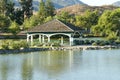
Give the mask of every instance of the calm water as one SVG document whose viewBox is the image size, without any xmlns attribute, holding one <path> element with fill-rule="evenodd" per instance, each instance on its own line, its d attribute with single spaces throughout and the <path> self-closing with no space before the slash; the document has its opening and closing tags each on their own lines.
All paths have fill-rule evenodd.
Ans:
<svg viewBox="0 0 120 80">
<path fill-rule="evenodd" d="M 26 54 L 16 54 L 4 55 L 0 55 L 0 80 L 120 80 L 120 50 L 87 50 L 83 51 L 53 51 L 37 52 Z"/>
</svg>

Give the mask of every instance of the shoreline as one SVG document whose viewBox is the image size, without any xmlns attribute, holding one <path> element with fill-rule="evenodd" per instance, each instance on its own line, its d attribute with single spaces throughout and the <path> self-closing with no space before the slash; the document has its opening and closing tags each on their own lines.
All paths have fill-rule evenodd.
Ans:
<svg viewBox="0 0 120 80">
<path fill-rule="evenodd" d="M 95 50 L 108 49 L 120 49 L 120 46 L 109 46 L 111 45 L 107 46 L 94 46 L 85 45 L 81 46 L 65 46 L 57 47 L 43 48 L 45 47 L 37 48 L 38 47 L 34 48 L 29 48 L 23 49 L 11 50 L 13 49 L 6 50 L 0 49 L 0 54 L 11 54 L 24 53 L 32 52 L 43 51 L 57 50 L 59 51 L 60 50 Z"/>
<path fill-rule="evenodd" d="M 109 46 L 111 45 L 107 46 L 93 46 L 89 45 L 91 46 L 87 45 L 82 45 L 84 46 L 67 46 L 55 48 L 52 49 L 55 50 L 77 50 L 75 49 L 84 50 L 94 50 L 107 49 L 120 49 L 120 46 Z"/>
</svg>

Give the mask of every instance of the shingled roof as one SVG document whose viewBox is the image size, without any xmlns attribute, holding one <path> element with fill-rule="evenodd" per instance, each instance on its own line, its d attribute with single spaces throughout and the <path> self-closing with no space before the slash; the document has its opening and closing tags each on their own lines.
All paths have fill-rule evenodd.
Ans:
<svg viewBox="0 0 120 80">
<path fill-rule="evenodd" d="M 79 31 L 82 30 L 78 27 L 76 27 L 70 24 L 62 22 L 62 21 L 55 19 L 53 20 L 52 20 L 46 23 L 35 27 L 28 30 L 27 32 L 70 32 Z"/>
</svg>

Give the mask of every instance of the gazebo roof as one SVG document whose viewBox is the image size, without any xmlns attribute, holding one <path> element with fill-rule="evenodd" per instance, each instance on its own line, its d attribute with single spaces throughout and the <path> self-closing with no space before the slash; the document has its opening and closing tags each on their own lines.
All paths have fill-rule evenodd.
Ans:
<svg viewBox="0 0 120 80">
<path fill-rule="evenodd" d="M 80 31 L 82 30 L 78 27 L 76 27 L 70 24 L 62 22 L 62 21 L 55 19 L 53 20 L 52 20 L 48 22 L 41 25 L 35 27 L 28 30 L 27 32 L 71 32 Z"/>
</svg>

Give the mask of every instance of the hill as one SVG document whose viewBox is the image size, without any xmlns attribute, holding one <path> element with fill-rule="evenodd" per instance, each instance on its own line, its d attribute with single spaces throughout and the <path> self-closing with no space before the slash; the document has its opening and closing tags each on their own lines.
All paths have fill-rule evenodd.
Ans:
<svg viewBox="0 0 120 80">
<path fill-rule="evenodd" d="M 116 1 L 118 2 L 114 2 L 113 5 L 116 6 L 120 7 L 120 1 Z"/>
<path fill-rule="evenodd" d="M 56 9 L 59 9 L 64 7 L 73 5 L 78 4 L 85 5 L 87 5 L 79 0 L 51 0 L 53 3 Z M 33 7 L 36 12 L 38 9 L 40 0 L 33 0 Z M 18 0 L 13 0 L 15 3 L 16 7 L 19 6 Z M 43 0 L 45 1 L 47 0 Z"/>
<path fill-rule="evenodd" d="M 100 14 L 101 13 L 105 10 L 113 10 L 117 8 L 118 8 L 118 7 L 110 5 L 98 6 L 93 6 L 83 5 L 78 4 L 74 5 L 66 7 L 59 9 L 56 10 L 56 13 L 59 14 L 63 11 L 67 12 L 71 14 L 82 14 L 87 10 L 94 11 L 95 10 L 99 10 Z"/>
</svg>

